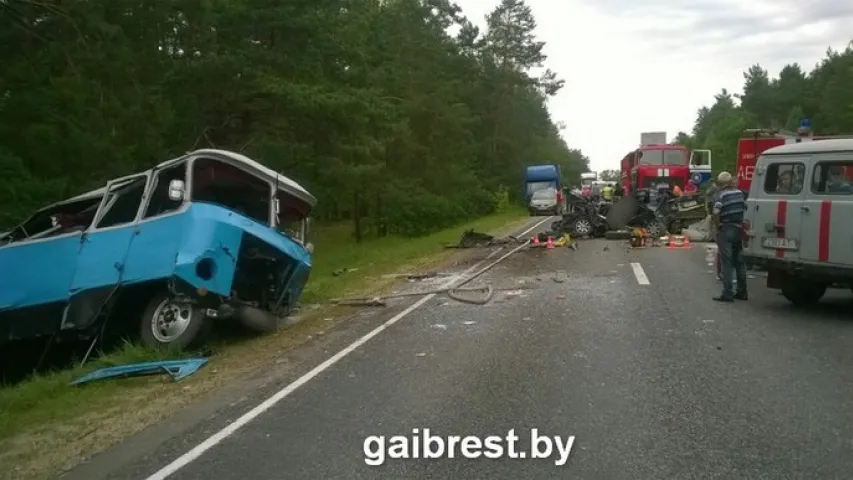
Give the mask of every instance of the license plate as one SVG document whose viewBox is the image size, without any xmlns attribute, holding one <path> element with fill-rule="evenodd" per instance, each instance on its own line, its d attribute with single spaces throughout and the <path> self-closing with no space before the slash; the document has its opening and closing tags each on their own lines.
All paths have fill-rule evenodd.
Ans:
<svg viewBox="0 0 853 480">
<path fill-rule="evenodd" d="M 697 205 L 699 203 L 695 201 L 687 201 L 689 202 L 685 202 L 681 205 L 685 208 L 693 207 Z"/>
<path fill-rule="evenodd" d="M 798 250 L 799 247 L 797 239 L 789 238 L 762 237 L 762 247 L 767 248 L 787 250 Z"/>
</svg>

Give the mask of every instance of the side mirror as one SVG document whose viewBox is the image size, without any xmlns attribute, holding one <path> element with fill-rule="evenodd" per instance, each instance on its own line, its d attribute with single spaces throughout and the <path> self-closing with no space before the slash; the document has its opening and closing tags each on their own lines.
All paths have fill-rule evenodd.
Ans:
<svg viewBox="0 0 853 480">
<path fill-rule="evenodd" d="M 308 242 L 305 247 L 308 252 L 313 254 L 314 250 L 314 244 L 310 242 Z"/>
<path fill-rule="evenodd" d="M 184 199 L 185 188 L 185 184 L 183 180 L 177 179 L 172 179 L 169 185 L 169 189 L 168 193 L 170 200 L 179 201 Z"/>
</svg>

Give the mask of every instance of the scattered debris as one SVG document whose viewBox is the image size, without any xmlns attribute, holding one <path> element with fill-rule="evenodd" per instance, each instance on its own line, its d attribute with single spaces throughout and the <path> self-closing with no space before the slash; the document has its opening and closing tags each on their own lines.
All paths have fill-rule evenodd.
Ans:
<svg viewBox="0 0 853 480">
<path fill-rule="evenodd" d="M 478 323 L 475 321 L 464 321 L 466 322 L 462 322 L 466 325 L 472 325 Z"/>
<path fill-rule="evenodd" d="M 512 236 L 498 238 L 488 234 L 476 232 L 472 229 L 464 231 L 457 244 L 445 244 L 445 248 L 479 248 L 497 246 L 504 246 L 510 244 L 521 244 L 525 242 Z"/>
<path fill-rule="evenodd" d="M 422 357 L 426 356 L 426 353 L 422 352 L 416 354 L 417 357 Z"/>
<path fill-rule="evenodd" d="M 87 383 L 108 379 L 122 378 L 160 374 L 167 374 L 176 382 L 196 372 L 208 362 L 208 358 L 195 358 L 182 360 L 147 362 L 103 368 L 92 372 L 74 381 L 71 385 L 81 385 Z"/>
<path fill-rule="evenodd" d="M 630 231 L 630 236 L 629 243 L 632 248 L 643 248 L 654 245 L 652 238 L 648 229 L 638 227 L 634 228 Z"/>
<path fill-rule="evenodd" d="M 332 272 L 333 276 L 339 276 L 345 273 L 349 273 L 353 272 L 358 271 L 358 268 L 342 268 L 336 270 Z"/>
<path fill-rule="evenodd" d="M 444 324 L 435 324 L 431 326 L 434 328 L 436 328 L 442 330 L 447 330 L 447 326 Z"/>
<path fill-rule="evenodd" d="M 372 297 L 374 298 L 354 299 L 344 299 L 338 300 L 334 302 L 338 305 L 351 306 L 371 306 L 375 307 L 388 305 L 379 297 Z"/>
<path fill-rule="evenodd" d="M 366 298 L 334 299 L 331 302 L 340 305 L 369 306 L 385 306 L 384 300 L 403 297 L 432 295 L 445 294 L 449 297 L 457 301 L 473 304 L 481 305 L 485 305 L 491 301 L 494 295 L 494 291 L 491 285 L 484 287 L 463 289 L 462 287 L 471 282 L 510 256 L 525 248 L 528 244 L 527 240 L 500 257 L 459 282 L 453 282 L 454 286 L 425 291 L 402 293 L 378 297 Z M 472 298 L 468 298 L 458 294 L 465 291 L 485 291 L 485 297 L 476 299 Z M 472 229 L 465 233 L 473 234 Z"/>
<path fill-rule="evenodd" d="M 428 272 L 426 273 L 417 274 L 415 273 L 393 274 L 383 275 L 383 278 L 404 278 L 411 281 L 423 280 L 432 278 L 441 277 L 450 277 L 454 275 L 453 273 L 439 272 Z"/>
</svg>

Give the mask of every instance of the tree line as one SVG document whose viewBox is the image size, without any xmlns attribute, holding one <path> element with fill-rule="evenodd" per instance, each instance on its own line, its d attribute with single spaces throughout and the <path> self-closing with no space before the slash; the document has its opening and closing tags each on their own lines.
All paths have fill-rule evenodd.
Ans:
<svg viewBox="0 0 853 480">
<path fill-rule="evenodd" d="M 842 51 L 828 50 L 825 56 L 810 72 L 795 63 L 784 66 L 776 77 L 771 77 L 767 70 L 757 64 L 749 68 L 744 74 L 743 94 L 732 94 L 725 89 L 716 95 L 714 105 L 699 109 L 692 133 L 680 132 L 674 141 L 692 148 L 712 149 L 712 167 L 715 174 L 723 171 L 736 172 L 737 152 L 737 142 L 745 129 L 762 128 L 796 131 L 802 119 L 810 119 L 815 133 L 821 135 L 853 135 L 853 41 Z"/>
<path fill-rule="evenodd" d="M 451 0 L 178 0 L 167 2 L 120 2 L 113 0 L 10 0 L 0 3 L 0 40 L 2 44 L 0 82 L 0 230 L 22 220 L 36 207 L 101 186 L 111 178 L 131 173 L 194 149 L 213 147 L 239 151 L 302 183 L 320 199 L 315 218 L 331 221 L 352 220 L 358 238 L 372 234 L 419 235 L 495 211 L 521 197 L 525 164 L 560 163 L 567 181 L 577 179 L 589 162 L 580 151 L 566 145 L 545 104 L 564 84 L 551 69 L 540 73 L 547 58 L 535 35 L 536 21 L 523 0 L 504 0 L 487 16 L 487 27 L 482 33 Z"/>
</svg>

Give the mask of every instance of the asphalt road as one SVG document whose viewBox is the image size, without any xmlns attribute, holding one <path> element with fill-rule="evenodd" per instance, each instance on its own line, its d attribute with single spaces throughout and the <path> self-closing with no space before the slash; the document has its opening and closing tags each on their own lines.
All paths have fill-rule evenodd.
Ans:
<svg viewBox="0 0 853 480">
<path fill-rule="evenodd" d="M 469 478 L 687 479 L 692 478 L 853 478 L 853 327 L 850 292 L 830 294 L 818 309 L 797 311 L 775 292 L 764 289 L 761 276 L 750 278 L 750 301 L 719 305 L 710 298 L 720 292 L 701 244 L 690 250 L 649 249 L 627 250 L 624 241 L 583 241 L 577 251 L 566 249 L 524 251 L 508 258 L 478 280 L 502 289 L 486 307 L 459 303 L 442 296 L 433 297 L 296 388 L 279 395 L 279 400 L 235 430 L 230 424 L 367 332 L 398 314 L 414 300 L 405 300 L 387 312 L 368 313 L 300 358 L 298 365 L 273 384 L 257 389 L 237 404 L 222 409 L 171 439 L 126 444 L 121 465 L 102 459 L 90 466 L 85 478 L 157 478 L 173 460 L 180 468 L 168 478 L 246 479 Z M 464 458 L 444 459 L 390 459 L 378 467 L 365 464 L 364 440 L 370 435 L 413 435 L 413 429 L 426 429 L 439 436 L 504 436 L 513 428 L 519 439 L 514 450 L 530 452 L 529 432 L 536 427 L 541 435 L 575 437 L 567 463 L 555 466 L 556 459 Z"/>
</svg>

